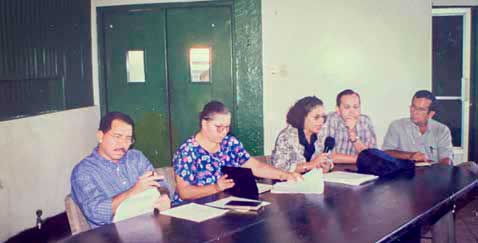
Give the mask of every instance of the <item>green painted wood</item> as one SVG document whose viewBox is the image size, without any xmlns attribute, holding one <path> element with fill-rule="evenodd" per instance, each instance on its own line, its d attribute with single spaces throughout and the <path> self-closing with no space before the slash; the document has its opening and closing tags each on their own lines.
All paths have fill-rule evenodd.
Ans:
<svg viewBox="0 0 478 243">
<path fill-rule="evenodd" d="M 0 6 L 0 120 L 5 120 L 38 114 L 93 105 L 93 97 L 91 67 L 91 55 L 90 0 L 46 0 L 40 1 L 18 0 L 1 0 Z"/>
<path fill-rule="evenodd" d="M 165 13 L 162 9 L 152 10 L 145 10 L 127 11 L 129 10 L 111 13 L 105 12 L 102 20 L 105 45 L 106 68 L 105 72 L 106 80 L 106 99 L 108 111 L 120 111 L 129 114 L 135 121 L 135 135 L 137 140 L 135 147 L 142 151 L 156 167 L 170 165 L 171 157 L 171 149 L 169 141 L 169 121 L 165 55 Z M 128 50 L 137 50 L 144 49 L 145 73 L 146 82 L 142 83 L 127 83 L 126 55 Z"/>
<path fill-rule="evenodd" d="M 170 91 L 171 121 L 172 143 L 174 149 L 198 130 L 199 126 L 198 116 L 204 105 L 212 100 L 220 100 L 229 107 L 233 107 L 233 82 L 231 70 L 232 53 L 231 38 L 231 15 L 229 7 L 198 7 L 194 8 L 183 8 L 167 9 L 168 72 Z M 206 83 L 191 82 L 189 66 L 189 50 L 193 47 L 207 47 L 211 48 L 212 61 L 210 82 Z"/>
<path fill-rule="evenodd" d="M 235 68 L 236 110 L 235 123 L 237 124 L 236 131 L 239 138 L 249 152 L 254 155 L 262 155 L 264 151 L 263 107 L 262 56 L 262 34 L 261 11 L 261 0 L 235 0 L 233 7 L 234 29 L 233 35 L 234 45 L 234 52 L 233 56 Z"/>
</svg>

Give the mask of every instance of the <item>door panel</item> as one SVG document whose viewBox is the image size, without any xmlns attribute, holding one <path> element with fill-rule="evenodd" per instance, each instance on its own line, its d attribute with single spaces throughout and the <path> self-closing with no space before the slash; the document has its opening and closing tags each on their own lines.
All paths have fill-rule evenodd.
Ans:
<svg viewBox="0 0 478 243">
<path fill-rule="evenodd" d="M 432 84 L 434 92 L 436 96 L 461 96 L 461 80 L 463 76 L 462 68 L 463 54 L 463 16 L 435 16 L 433 19 L 433 71 L 432 76 L 433 82 Z"/>
<path fill-rule="evenodd" d="M 198 115 L 204 105 L 213 99 L 221 101 L 233 111 L 233 89 L 231 57 L 232 49 L 230 7 L 198 7 L 196 8 L 186 8 L 168 9 L 167 16 L 168 75 L 170 87 L 170 95 L 172 146 L 175 148 L 199 129 Z M 189 56 L 189 50 L 193 47 L 209 47 L 211 52 L 210 82 L 192 82 L 190 77 Z"/>
<path fill-rule="evenodd" d="M 103 28 L 105 39 L 106 89 L 107 111 L 119 111 L 129 114 L 134 120 L 136 125 L 135 130 L 136 142 L 135 147 L 143 152 L 155 166 L 170 165 L 171 157 L 171 149 L 169 139 L 169 116 L 167 90 L 165 54 L 165 12 L 161 9 L 150 9 L 141 11 L 136 9 L 135 11 L 126 11 L 105 13 Z M 127 82 L 127 70 L 126 66 L 128 50 L 144 50 L 144 66 L 145 82 Z"/>
</svg>

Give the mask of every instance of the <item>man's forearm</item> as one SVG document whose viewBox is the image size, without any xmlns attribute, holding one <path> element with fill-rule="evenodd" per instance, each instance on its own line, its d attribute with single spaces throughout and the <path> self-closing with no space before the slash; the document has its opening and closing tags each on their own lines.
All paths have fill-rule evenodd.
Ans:
<svg viewBox="0 0 478 243">
<path fill-rule="evenodd" d="M 410 159 L 413 155 L 416 152 L 407 152 L 395 150 L 385 150 L 383 151 L 393 157 L 400 159 Z"/>
<path fill-rule="evenodd" d="M 352 164 L 356 163 L 357 157 L 356 155 L 350 155 L 337 153 L 333 153 L 332 155 L 332 159 L 335 164 Z"/>
<path fill-rule="evenodd" d="M 126 191 L 119 194 L 113 197 L 112 202 L 112 209 L 113 215 L 114 215 L 116 211 L 120 204 L 130 196 L 133 194 L 134 187 L 132 187 Z"/>
</svg>

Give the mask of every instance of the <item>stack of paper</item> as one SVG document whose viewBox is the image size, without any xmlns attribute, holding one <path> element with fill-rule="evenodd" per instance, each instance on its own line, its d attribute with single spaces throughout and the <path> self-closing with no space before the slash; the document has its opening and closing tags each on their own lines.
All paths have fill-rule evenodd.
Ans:
<svg viewBox="0 0 478 243">
<path fill-rule="evenodd" d="M 216 217 L 220 216 L 226 213 L 228 210 L 219 209 L 206 206 L 194 203 L 190 203 L 185 205 L 184 205 L 173 208 L 159 212 L 163 215 L 179 218 L 196 222 L 200 222 Z"/>
<path fill-rule="evenodd" d="M 378 176 L 366 174 L 362 174 L 349 172 L 339 171 L 333 171 L 335 172 L 328 173 L 324 175 L 324 181 L 327 182 L 338 183 L 350 185 L 360 185 L 366 182 L 374 180 L 378 178 Z"/>
<path fill-rule="evenodd" d="M 272 187 L 271 193 L 301 193 L 308 194 L 310 193 L 315 194 L 319 194 L 323 193 L 324 189 L 324 183 L 322 169 L 314 169 L 303 176 L 304 181 L 294 182 L 281 182 L 274 184 L 273 189 Z"/>
<path fill-rule="evenodd" d="M 119 205 L 113 218 L 113 222 L 116 222 L 143 214 L 148 213 L 153 213 L 154 208 L 153 205 L 156 200 L 160 198 L 160 192 L 156 188 L 152 188 L 145 191 L 141 193 L 136 194 L 130 197 L 125 200 Z"/>
<path fill-rule="evenodd" d="M 225 208 L 225 204 L 226 204 L 231 201 L 247 201 L 258 202 L 258 201 L 259 200 L 254 200 L 250 199 L 237 197 L 231 196 L 224 198 L 219 200 L 207 203 L 206 204 L 206 205 L 218 208 Z M 260 201 L 259 202 L 261 202 L 261 207 L 265 206 L 270 205 L 270 203 L 265 201 Z"/>
<path fill-rule="evenodd" d="M 270 191 L 272 189 L 273 185 L 261 183 L 256 183 L 258 188 L 258 193 L 261 194 L 265 192 Z"/>
</svg>

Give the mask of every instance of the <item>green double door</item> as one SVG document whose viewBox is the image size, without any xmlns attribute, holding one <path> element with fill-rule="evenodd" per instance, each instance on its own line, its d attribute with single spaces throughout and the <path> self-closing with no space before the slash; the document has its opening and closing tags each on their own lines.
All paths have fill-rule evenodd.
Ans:
<svg viewBox="0 0 478 243">
<path fill-rule="evenodd" d="M 222 101 L 232 109 L 234 97 L 232 71 L 231 13 L 229 7 L 214 6 L 209 7 L 160 8 L 150 7 L 140 9 L 136 8 L 106 8 L 101 12 L 104 58 L 104 101 L 107 111 L 120 111 L 129 114 L 135 121 L 136 142 L 135 147 L 143 152 L 155 166 L 171 165 L 171 155 L 183 141 L 195 133 L 199 128 L 198 116 L 203 106 L 213 99 Z"/>
</svg>

